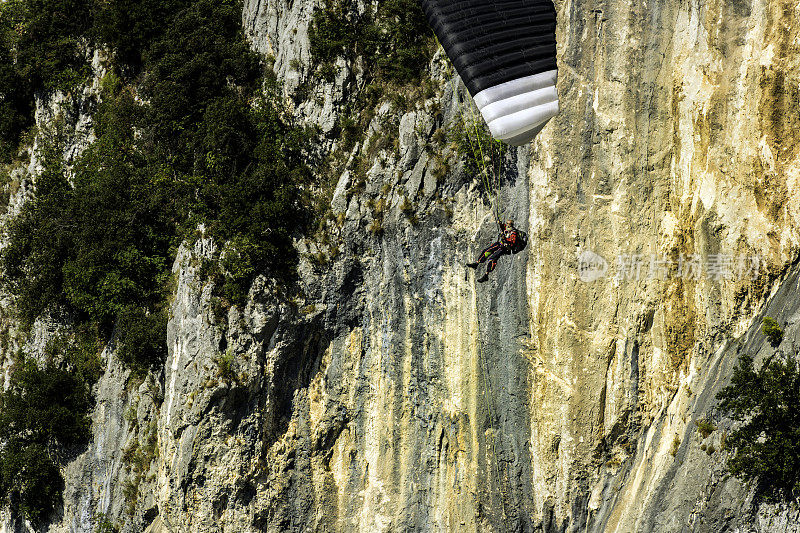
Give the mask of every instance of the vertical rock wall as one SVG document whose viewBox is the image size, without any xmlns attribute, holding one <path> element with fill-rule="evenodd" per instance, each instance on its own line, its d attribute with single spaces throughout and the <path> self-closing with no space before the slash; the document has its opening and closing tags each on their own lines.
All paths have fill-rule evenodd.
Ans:
<svg viewBox="0 0 800 533">
<path fill-rule="evenodd" d="M 751 329 L 764 301 L 782 282 L 798 251 L 797 145 L 792 133 L 796 124 L 798 9 L 785 2 L 656 2 L 652 3 L 578 2 L 558 2 L 561 112 L 530 147 L 517 153 L 502 194 L 505 208 L 533 237 L 528 253 L 501 266 L 493 282 L 485 287 L 462 281 L 462 263 L 493 235 L 490 215 L 469 184 L 439 184 L 453 202 L 454 218 L 443 226 L 429 207 L 418 228 L 398 220 L 377 243 L 365 236 L 364 198 L 356 195 L 347 203 L 344 240 L 356 250 L 370 250 L 361 260 L 366 288 L 352 297 L 364 304 L 362 323 L 345 329 L 348 341 L 341 349 L 334 340 L 329 363 L 337 370 L 335 392 L 319 393 L 319 399 L 341 396 L 340 382 L 351 383 L 348 397 L 358 398 L 348 425 L 334 445 L 332 468 L 338 493 L 338 527 L 363 529 L 498 530 L 566 529 L 670 531 L 724 518 L 746 528 L 764 528 L 746 490 L 735 481 L 725 482 L 726 505 L 717 491 L 722 454 L 700 460 L 689 452 L 700 448 L 693 421 L 710 414 L 714 396 L 737 357 L 730 343 Z M 619 257 L 642 260 L 640 275 L 584 283 L 578 279 L 578 256 L 589 250 L 609 260 L 609 276 L 621 274 Z M 693 258 L 704 270 L 696 276 L 649 278 L 650 260 Z M 757 276 L 735 271 L 753 257 L 759 258 Z M 684 471 L 683 495 L 664 490 Z M 412 174 L 402 186 L 419 187 Z M 389 172 L 371 176 L 391 183 Z M 352 367 L 337 360 L 357 358 Z"/>
<path fill-rule="evenodd" d="M 788 341 L 797 338 L 797 261 L 800 238 L 798 107 L 800 96 L 800 8 L 788 0 L 659 0 L 644 2 L 558 0 L 559 92 L 563 110 L 529 146 L 508 153 L 501 175 L 500 206 L 532 237 L 526 252 L 503 260 L 488 284 L 478 285 L 463 265 L 496 235 L 487 196 L 459 163 L 441 176 L 430 149 L 436 128 L 447 128 L 466 109 L 459 86 L 439 52 L 432 62 L 433 79 L 441 91 L 400 115 L 382 104 L 356 152 L 366 153 L 370 137 L 393 131 L 399 148 L 375 153 L 364 183 L 356 187 L 345 172 L 332 202 L 340 223 L 330 229 L 340 254 L 322 265 L 312 258 L 320 243 L 301 242 L 304 298 L 286 303 L 264 279 L 254 285 L 247 306 L 219 317 L 197 271 L 217 244 L 204 239 L 181 250 L 174 266 L 178 283 L 169 326 L 169 355 L 162 379 L 133 386 L 109 349 L 94 416 L 95 443 L 67 468 L 64 516 L 50 531 L 89 531 L 96 525 L 95 513 L 103 513 L 127 531 L 513 531 L 745 531 L 800 530 L 797 507 L 759 505 L 746 485 L 725 477 L 721 437 L 730 424 L 712 410 L 740 350 L 767 353 L 757 326 L 765 313 L 784 321 Z M 308 29 L 313 2 L 245 1 L 244 26 L 256 49 L 272 57 L 287 95 L 308 77 Z M 311 88 L 319 94 L 296 106 L 297 116 L 330 131 L 346 99 L 361 87 L 358 65 L 343 65 L 334 82 Z M 704 266 L 722 258 L 760 257 L 759 275 L 649 278 L 650 258 L 677 260 L 695 255 Z M 578 257 L 586 251 L 601 255 L 610 265 L 606 276 L 589 283 L 578 279 Z M 144 448 L 155 438 L 146 471 L 135 473 L 119 459 L 135 440 Z M 640 275 L 621 276 L 619 257 L 642 259 Z M 719 429 L 704 439 L 693 421 L 715 415 Z M 381 231 L 369 230 L 382 200 Z"/>
<path fill-rule="evenodd" d="M 463 281 L 463 263 L 493 235 L 491 216 L 474 185 L 451 177 L 436 186 L 452 204 L 453 219 L 442 221 L 422 190 L 419 194 L 420 225 L 408 224 L 398 212 L 379 240 L 364 232 L 370 214 L 363 206 L 374 191 L 338 199 L 346 216 L 342 237 L 352 256 L 335 267 L 357 268 L 363 287 L 338 289 L 362 315 L 352 323 L 332 316 L 333 339 L 309 394 L 310 404 L 296 403 L 295 417 L 314 426 L 315 418 L 299 414 L 346 410 L 349 418 L 332 446 L 330 462 L 314 474 L 322 492 L 336 488 L 336 506 L 324 508 L 326 530 L 578 530 L 641 531 L 736 527 L 765 530 L 765 516 L 791 517 L 793 511 L 760 507 L 735 479 L 721 483 L 723 453 L 702 454 L 693 421 L 712 414 L 713 400 L 739 353 L 731 347 L 746 333 L 755 340 L 762 304 L 778 287 L 792 285 L 786 269 L 797 258 L 799 213 L 797 142 L 792 133 L 796 124 L 799 13 L 789 2 L 558 2 L 561 112 L 530 147 L 517 151 L 505 176 L 502 205 L 533 237 L 528 251 L 513 261 L 504 261 L 490 285 Z M 401 178 L 393 182 L 394 172 L 374 172 L 369 179 L 405 188 L 413 197 L 430 171 L 400 164 Z M 578 279 L 578 257 L 587 250 L 599 254 L 610 263 L 609 276 L 588 284 Z M 649 277 L 651 258 L 675 262 L 691 258 L 701 265 L 700 275 Z M 449 90 L 443 96 L 445 123 L 459 111 Z M 641 261 L 639 278 L 620 269 L 620 258 Z M 428 139 L 415 130 L 409 151 L 420 154 Z M 743 260 L 748 267 L 758 257 L 757 276 L 736 271 Z"/>
<path fill-rule="evenodd" d="M 542 238 L 536 259 L 528 262 L 532 336 L 545 368 L 571 387 L 553 391 L 556 381 L 537 380 L 532 390 L 533 405 L 555 404 L 558 409 L 533 407 L 533 434 L 542 459 L 541 475 L 535 481 L 539 509 L 554 502 L 557 515 L 571 527 L 623 531 L 671 531 L 698 526 L 693 506 L 662 499 L 672 471 L 684 469 L 696 482 L 669 496 L 690 501 L 711 514 L 715 505 L 703 502 L 712 479 L 708 466 L 670 453 L 676 439 L 686 446 L 697 434 L 693 421 L 708 414 L 714 395 L 698 403 L 697 394 L 716 391 L 729 373 L 714 374 L 721 363 L 728 372 L 737 354 L 721 349 L 744 332 L 766 295 L 798 255 L 798 233 L 797 142 L 789 132 L 798 119 L 791 102 L 797 100 L 797 38 L 800 33 L 800 12 L 794 4 L 775 2 L 656 2 L 628 5 L 612 2 L 563 3 L 561 93 L 566 109 L 539 137 L 540 155 L 531 166 L 531 219 Z M 589 249 L 610 262 L 610 275 L 622 274 L 620 259 L 642 258 L 641 279 L 601 280 L 586 284 L 576 279 L 576 256 Z M 679 260 L 697 254 L 704 269 L 700 276 L 649 280 L 650 258 Z M 737 260 L 755 256 L 762 258 L 757 279 L 735 274 Z M 660 505 L 679 508 L 667 523 L 647 515 Z M 713 264 L 728 257 L 732 276 L 714 276 Z M 558 453 L 548 453 L 552 434 L 561 435 Z M 733 503 L 733 514 L 750 512 Z"/>
</svg>

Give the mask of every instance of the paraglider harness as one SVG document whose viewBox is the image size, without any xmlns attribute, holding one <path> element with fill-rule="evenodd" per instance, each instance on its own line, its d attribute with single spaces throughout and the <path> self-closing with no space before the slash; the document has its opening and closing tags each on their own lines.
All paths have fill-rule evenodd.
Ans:
<svg viewBox="0 0 800 533">
<path fill-rule="evenodd" d="M 527 233 L 514 227 L 507 228 L 504 224 L 500 223 L 501 232 L 499 242 L 512 254 L 516 254 L 524 250 L 528 243 L 528 237 Z"/>
</svg>

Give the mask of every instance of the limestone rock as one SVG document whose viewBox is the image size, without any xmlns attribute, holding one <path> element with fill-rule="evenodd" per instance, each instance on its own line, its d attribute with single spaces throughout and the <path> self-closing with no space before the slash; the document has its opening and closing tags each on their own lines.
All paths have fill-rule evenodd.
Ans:
<svg viewBox="0 0 800 533">
<path fill-rule="evenodd" d="M 382 100 L 351 157 L 367 154 L 370 137 L 392 134 L 399 148 L 374 149 L 362 175 L 342 175 L 332 199 L 333 211 L 347 215 L 329 226 L 339 253 L 323 265 L 308 259 L 325 245 L 301 241 L 301 296 L 288 303 L 266 279 L 258 278 L 244 307 L 216 314 L 210 286 L 197 276 L 200 259 L 214 254 L 215 242 L 182 247 L 173 267 L 179 283 L 170 311 L 167 364 L 158 378 L 134 387 L 109 349 L 106 372 L 98 385 L 92 445 L 66 467 L 65 505 L 49 531 L 91 531 L 94 512 L 106 513 L 125 531 L 360 531 L 547 532 L 800 531 L 797 505 L 771 505 L 755 500 L 752 489 L 726 474 L 721 438 L 732 422 L 714 413 L 715 395 L 724 386 L 742 349 L 763 356 L 770 350 L 759 330 L 762 317 L 771 315 L 785 325 L 786 342 L 799 341 L 800 143 L 796 107 L 800 75 L 800 22 L 796 4 L 788 0 L 658 0 L 642 3 L 557 0 L 560 112 L 529 146 L 508 150 L 499 178 L 498 206 L 531 236 L 527 250 L 502 260 L 485 285 L 464 267 L 497 233 L 487 192 L 448 146 L 435 145 L 434 132 L 453 124 L 464 109 L 464 90 L 439 51 L 431 62 L 437 95 L 401 113 Z M 360 82 L 358 65 L 341 61 L 335 81 L 317 85 L 309 71 L 308 29 L 316 2 L 247 0 L 242 21 L 255 49 L 272 57 L 287 100 L 306 82 L 313 96 L 295 105 L 296 117 L 329 132 Z M 152 426 L 157 450 L 136 488 L 137 507 L 127 515 L 123 488 L 132 476 L 119 457 L 134 440 L 145 446 Z M 587 283 L 577 269 L 586 251 L 605 260 L 609 269 Z M 703 439 L 693 422 L 714 415 L 718 430 Z M 0 531 L 25 530 L 5 514 Z M 447 155 L 448 171 L 434 174 Z"/>
</svg>

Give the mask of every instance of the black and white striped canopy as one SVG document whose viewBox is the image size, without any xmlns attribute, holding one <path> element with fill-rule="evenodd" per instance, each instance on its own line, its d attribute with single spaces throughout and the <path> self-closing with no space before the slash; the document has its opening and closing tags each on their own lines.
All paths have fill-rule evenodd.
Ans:
<svg viewBox="0 0 800 533">
<path fill-rule="evenodd" d="M 495 138 L 513 145 L 528 143 L 558 111 L 555 27 L 556 15 L 552 0 L 422 0 L 422 5 L 430 24 L 481 112 Z"/>
</svg>

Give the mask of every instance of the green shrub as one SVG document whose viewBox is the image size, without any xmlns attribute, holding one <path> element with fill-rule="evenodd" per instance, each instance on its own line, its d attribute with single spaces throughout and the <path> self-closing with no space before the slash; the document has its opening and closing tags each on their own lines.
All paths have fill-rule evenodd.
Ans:
<svg viewBox="0 0 800 533">
<path fill-rule="evenodd" d="M 175 232 L 174 213 L 170 198 L 175 194 L 175 187 L 167 181 L 156 181 L 149 171 L 145 155 L 133 144 L 133 131 L 141 114 L 129 91 L 123 91 L 101 108 L 98 119 L 99 138 L 84 154 L 76 167 L 74 185 L 68 216 L 73 225 L 70 232 L 71 245 L 63 268 L 65 294 L 70 304 L 97 322 L 111 326 L 121 313 L 131 305 L 150 306 L 161 300 L 161 281 L 170 265 L 169 256 Z"/>
<path fill-rule="evenodd" d="M 25 128 L 32 124 L 33 112 L 33 98 L 30 88 L 23 79 L 15 67 L 10 45 L 5 40 L 2 26 L 3 21 L 0 17 L 0 163 L 10 161 L 15 154 L 20 137 Z"/>
<path fill-rule="evenodd" d="M 772 346 L 777 346 L 781 343 L 783 336 L 783 331 L 776 320 L 770 317 L 764 317 L 762 324 L 762 331 Z"/>
<path fill-rule="evenodd" d="M 378 27 L 377 66 L 388 79 L 404 83 L 419 81 L 423 72 L 427 69 L 433 50 L 433 36 L 419 2 L 415 0 L 385 0 L 378 3 Z"/>
<path fill-rule="evenodd" d="M 92 384 L 98 380 L 103 370 L 100 354 L 102 347 L 98 341 L 98 333 L 92 328 L 85 325 L 73 327 L 71 331 L 65 331 L 51 338 L 44 348 L 44 361 L 57 364 L 68 371 L 83 383 Z"/>
<path fill-rule="evenodd" d="M 221 353 L 214 359 L 217 366 L 216 376 L 227 383 L 238 381 L 238 377 L 235 371 L 234 364 L 234 353 L 232 349 L 228 349 L 225 353 Z"/>
<path fill-rule="evenodd" d="M 93 404 L 89 383 L 82 380 L 80 375 L 49 362 L 41 369 L 32 360 L 22 360 L 16 364 L 11 374 L 10 387 L 0 395 L 0 441 L 4 442 L 0 456 L 0 492 L 5 504 L 32 521 L 38 521 L 46 517 L 58 504 L 63 484 L 56 458 L 62 455 L 53 451 L 85 445 L 90 437 L 90 421 L 88 414 Z"/>
<path fill-rule="evenodd" d="M 709 419 L 701 419 L 695 421 L 695 425 L 697 426 L 698 430 L 701 434 L 703 439 L 705 439 L 712 433 L 717 430 L 717 426 Z"/>
<path fill-rule="evenodd" d="M 467 118 L 461 114 L 451 126 L 448 131 L 448 135 L 456 152 L 463 161 L 467 174 L 474 177 L 480 176 L 487 186 L 495 187 L 499 184 L 494 183 L 501 171 L 504 159 L 508 148 L 505 144 L 492 138 L 488 129 L 482 120 L 476 116 L 471 116 Z M 465 103 L 469 107 L 472 103 Z"/>
<path fill-rule="evenodd" d="M 341 140 L 343 151 L 350 151 L 359 140 L 363 132 L 358 123 L 355 119 L 349 116 L 343 116 L 338 118 L 337 126 L 337 135 Z"/>
<path fill-rule="evenodd" d="M 681 442 L 680 438 L 676 435 L 675 435 L 672 442 L 670 450 L 670 453 L 674 458 L 679 450 Z"/>
<path fill-rule="evenodd" d="M 155 369 L 165 361 L 167 353 L 166 341 L 167 314 L 162 308 L 149 312 L 145 308 L 132 306 L 127 308 L 120 314 L 118 328 L 121 344 L 119 354 L 120 358 L 128 367 L 133 369 L 141 375 L 148 370 Z"/>
<path fill-rule="evenodd" d="M 315 11 L 312 24 L 309 30 L 309 37 L 312 55 L 315 59 L 323 63 L 330 63 L 338 57 L 352 54 L 361 43 L 360 36 L 364 23 L 364 17 L 358 14 L 355 4 L 335 0 L 331 0 L 320 10 Z"/>
<path fill-rule="evenodd" d="M 93 523 L 94 529 L 94 533 L 119 533 L 119 528 L 116 526 L 108 515 L 104 513 L 97 513 L 94 517 Z"/>
<path fill-rule="evenodd" d="M 58 466 L 51 458 L 45 445 L 38 443 L 24 444 L 16 440 L 6 441 L 0 460 L 0 492 L 3 496 L 5 505 L 9 506 L 13 512 L 18 513 L 34 523 L 40 522 L 55 509 L 59 502 L 64 485 Z"/>
<path fill-rule="evenodd" d="M 94 5 L 94 20 L 93 35 L 97 40 L 110 46 L 115 52 L 118 65 L 136 72 L 140 68 L 153 40 L 164 33 L 173 18 L 182 10 L 191 4 L 191 0 L 105 0 Z"/>
<path fill-rule="evenodd" d="M 7 23 L 3 25 L 6 29 L 6 45 L 14 50 L 15 68 L 30 94 L 37 90 L 69 89 L 84 81 L 90 73 L 88 62 L 80 50 L 81 41 L 86 38 L 92 27 L 92 11 L 89 0 L 8 0 L 2 7 L 0 12 Z"/>
<path fill-rule="evenodd" d="M 8 244 L 0 257 L 4 274 L 3 281 L 7 289 L 17 297 L 16 306 L 23 323 L 30 325 L 34 319 L 50 308 L 65 306 L 68 302 L 64 292 L 63 273 L 64 263 L 72 244 L 71 230 L 73 226 L 69 205 L 74 195 L 66 179 L 57 139 L 43 142 L 40 155 L 44 168 L 35 183 L 34 198 L 25 203 L 19 215 L 7 225 Z"/>
<path fill-rule="evenodd" d="M 779 355 L 769 358 L 759 370 L 755 370 L 752 356 L 746 354 L 741 356 L 735 369 L 730 384 L 718 394 L 720 410 L 742 424 L 726 438 L 726 446 L 736 451 L 728 462 L 729 472 L 744 480 L 756 480 L 760 492 L 770 499 L 795 498 L 800 476 L 800 370 L 795 354 L 784 357 Z"/>
<path fill-rule="evenodd" d="M 246 300 L 249 283 L 256 271 L 256 264 L 258 251 L 255 245 L 246 238 L 239 237 L 233 240 L 221 259 L 221 265 L 225 272 L 225 276 L 221 292 L 222 296 L 227 302 L 242 305 Z"/>
<path fill-rule="evenodd" d="M 361 55 L 372 77 L 402 84 L 418 82 L 426 70 L 433 51 L 433 36 L 420 5 L 416 0 L 379 0 L 376 8 L 370 8 L 360 14 L 355 3 L 338 0 L 329 0 L 323 8 L 315 12 L 309 34 L 312 56 L 321 67 L 325 78 L 330 78 L 330 65 L 338 56 L 352 60 Z"/>
<path fill-rule="evenodd" d="M 165 32 L 152 42 L 144 67 L 146 72 L 143 91 L 149 102 L 147 110 L 147 136 L 155 143 L 156 157 L 167 159 L 176 170 L 189 174 L 209 170 L 205 164 L 207 154 L 211 151 L 216 156 L 228 158 L 245 153 L 249 147 L 237 145 L 237 141 L 247 137 L 248 126 L 242 138 L 237 133 L 237 128 L 244 126 L 246 100 L 241 97 L 242 90 L 246 95 L 255 88 L 260 71 L 258 56 L 251 51 L 242 31 L 240 6 L 234 1 L 196 0 L 173 18 L 167 26 Z M 218 131 L 209 128 L 226 128 L 226 135 L 217 138 Z M 219 167 L 214 175 L 222 173 L 227 168 Z"/>
</svg>

